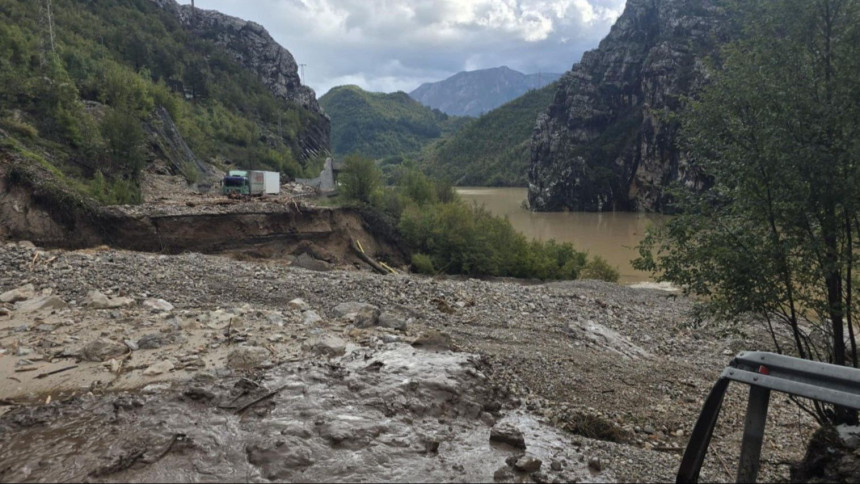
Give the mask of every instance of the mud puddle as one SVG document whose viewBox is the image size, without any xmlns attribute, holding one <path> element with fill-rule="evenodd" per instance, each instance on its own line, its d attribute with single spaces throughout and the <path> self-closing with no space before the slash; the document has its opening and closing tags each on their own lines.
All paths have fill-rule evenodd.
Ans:
<svg viewBox="0 0 860 484">
<path fill-rule="evenodd" d="M 455 481 L 536 481 L 612 481 L 612 473 L 591 471 L 568 437 L 519 410 L 505 412 L 475 359 L 468 354 L 417 349 L 402 343 L 376 349 L 358 348 L 335 360 L 314 359 L 284 364 L 257 375 L 219 379 L 204 374 L 189 382 L 153 385 L 139 392 L 95 396 L 88 394 L 68 402 L 16 409 L 0 418 L 0 481 L 115 481 L 184 482 L 211 481 L 380 481 L 403 482 Z M 526 450 L 489 442 L 492 426 L 513 426 L 523 432 Z M 539 469 L 516 470 L 512 467 L 519 453 L 540 459 Z"/>
</svg>

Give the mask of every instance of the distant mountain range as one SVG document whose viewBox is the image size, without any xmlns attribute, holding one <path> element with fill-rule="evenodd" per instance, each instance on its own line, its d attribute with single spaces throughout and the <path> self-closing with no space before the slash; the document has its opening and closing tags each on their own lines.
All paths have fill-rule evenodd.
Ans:
<svg viewBox="0 0 860 484">
<path fill-rule="evenodd" d="M 426 106 L 437 109 L 447 114 L 457 116 L 479 116 L 523 95 L 530 90 L 539 89 L 557 80 L 562 75 L 557 73 L 544 73 L 527 75 L 503 66 L 495 68 L 464 72 L 459 73 L 442 81 L 423 84 L 408 94 L 414 99 Z"/>
<path fill-rule="evenodd" d="M 335 87 L 319 99 L 320 104 L 331 119 L 331 148 L 336 155 L 356 154 L 373 158 L 417 154 L 429 143 L 458 129 L 468 122 L 469 118 L 454 117 L 423 105 L 411 98 L 405 92 L 385 93 L 367 92 L 353 85 Z"/>
</svg>

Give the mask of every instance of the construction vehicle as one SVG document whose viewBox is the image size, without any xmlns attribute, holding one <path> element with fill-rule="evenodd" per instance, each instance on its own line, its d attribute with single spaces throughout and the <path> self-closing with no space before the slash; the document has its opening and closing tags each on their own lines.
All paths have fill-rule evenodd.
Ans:
<svg viewBox="0 0 860 484">
<path fill-rule="evenodd" d="M 230 170 L 227 175 L 223 178 L 221 183 L 222 189 L 222 194 L 230 196 L 258 196 L 274 194 L 275 195 L 279 194 L 280 188 L 280 174 L 277 172 L 253 170 Z"/>
</svg>

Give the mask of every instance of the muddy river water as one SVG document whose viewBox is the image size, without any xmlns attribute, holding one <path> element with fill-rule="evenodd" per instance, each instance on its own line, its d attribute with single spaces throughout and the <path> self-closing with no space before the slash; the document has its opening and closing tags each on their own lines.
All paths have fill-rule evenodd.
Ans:
<svg viewBox="0 0 860 484">
<path fill-rule="evenodd" d="M 567 212 L 546 213 L 532 212 L 523 207 L 523 201 L 527 199 L 527 188 L 467 188 L 463 187 L 456 189 L 464 200 L 484 205 L 491 213 L 508 217 L 515 229 L 529 237 L 544 240 L 554 239 L 560 242 L 571 242 L 576 248 L 602 257 L 619 270 L 621 284 L 632 284 L 650 281 L 650 274 L 633 269 L 630 261 L 639 255 L 634 248 L 641 240 L 649 226 L 665 220 L 665 216 L 657 214 L 631 213 L 611 213 Z"/>
</svg>

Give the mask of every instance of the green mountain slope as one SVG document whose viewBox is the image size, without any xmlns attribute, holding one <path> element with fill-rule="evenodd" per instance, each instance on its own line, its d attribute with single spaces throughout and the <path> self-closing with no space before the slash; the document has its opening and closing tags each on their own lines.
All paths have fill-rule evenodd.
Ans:
<svg viewBox="0 0 860 484">
<path fill-rule="evenodd" d="M 453 117 L 424 106 L 403 92 L 387 94 L 367 92 L 356 86 L 336 86 L 318 100 L 320 104 L 331 119 L 331 145 L 334 153 L 341 155 L 354 153 L 373 158 L 378 158 L 416 153 L 429 143 L 460 128 L 468 119 Z"/>
<path fill-rule="evenodd" d="M 422 154 L 422 168 L 433 176 L 447 179 L 456 185 L 491 186 L 527 186 L 527 172 L 530 158 L 529 147 L 532 132 L 538 114 L 544 112 L 551 102 L 557 87 L 556 82 L 539 89 L 530 91 L 522 96 L 480 117 L 449 138 L 440 140 L 426 148 Z"/>
<path fill-rule="evenodd" d="M 51 23 L 41 0 L 0 0 L 0 150 L 32 158 L 68 180 L 69 184 L 108 202 L 134 202 L 140 171 L 149 162 L 166 154 L 158 149 L 153 133 L 179 133 L 170 140 L 184 140 L 198 158 L 216 162 L 228 160 L 239 166 L 252 163 L 294 175 L 313 170 L 321 154 L 307 149 L 307 139 L 315 138 L 324 152 L 328 142 L 328 120 L 320 113 L 275 94 L 262 81 L 259 75 L 238 64 L 234 55 L 216 44 L 215 37 L 189 31 L 176 13 L 184 9 L 171 0 L 52 0 Z M 233 19 L 211 11 L 208 15 Z M 233 38 L 227 31 L 220 38 Z M 190 168 L 185 176 L 196 176 Z"/>
</svg>

